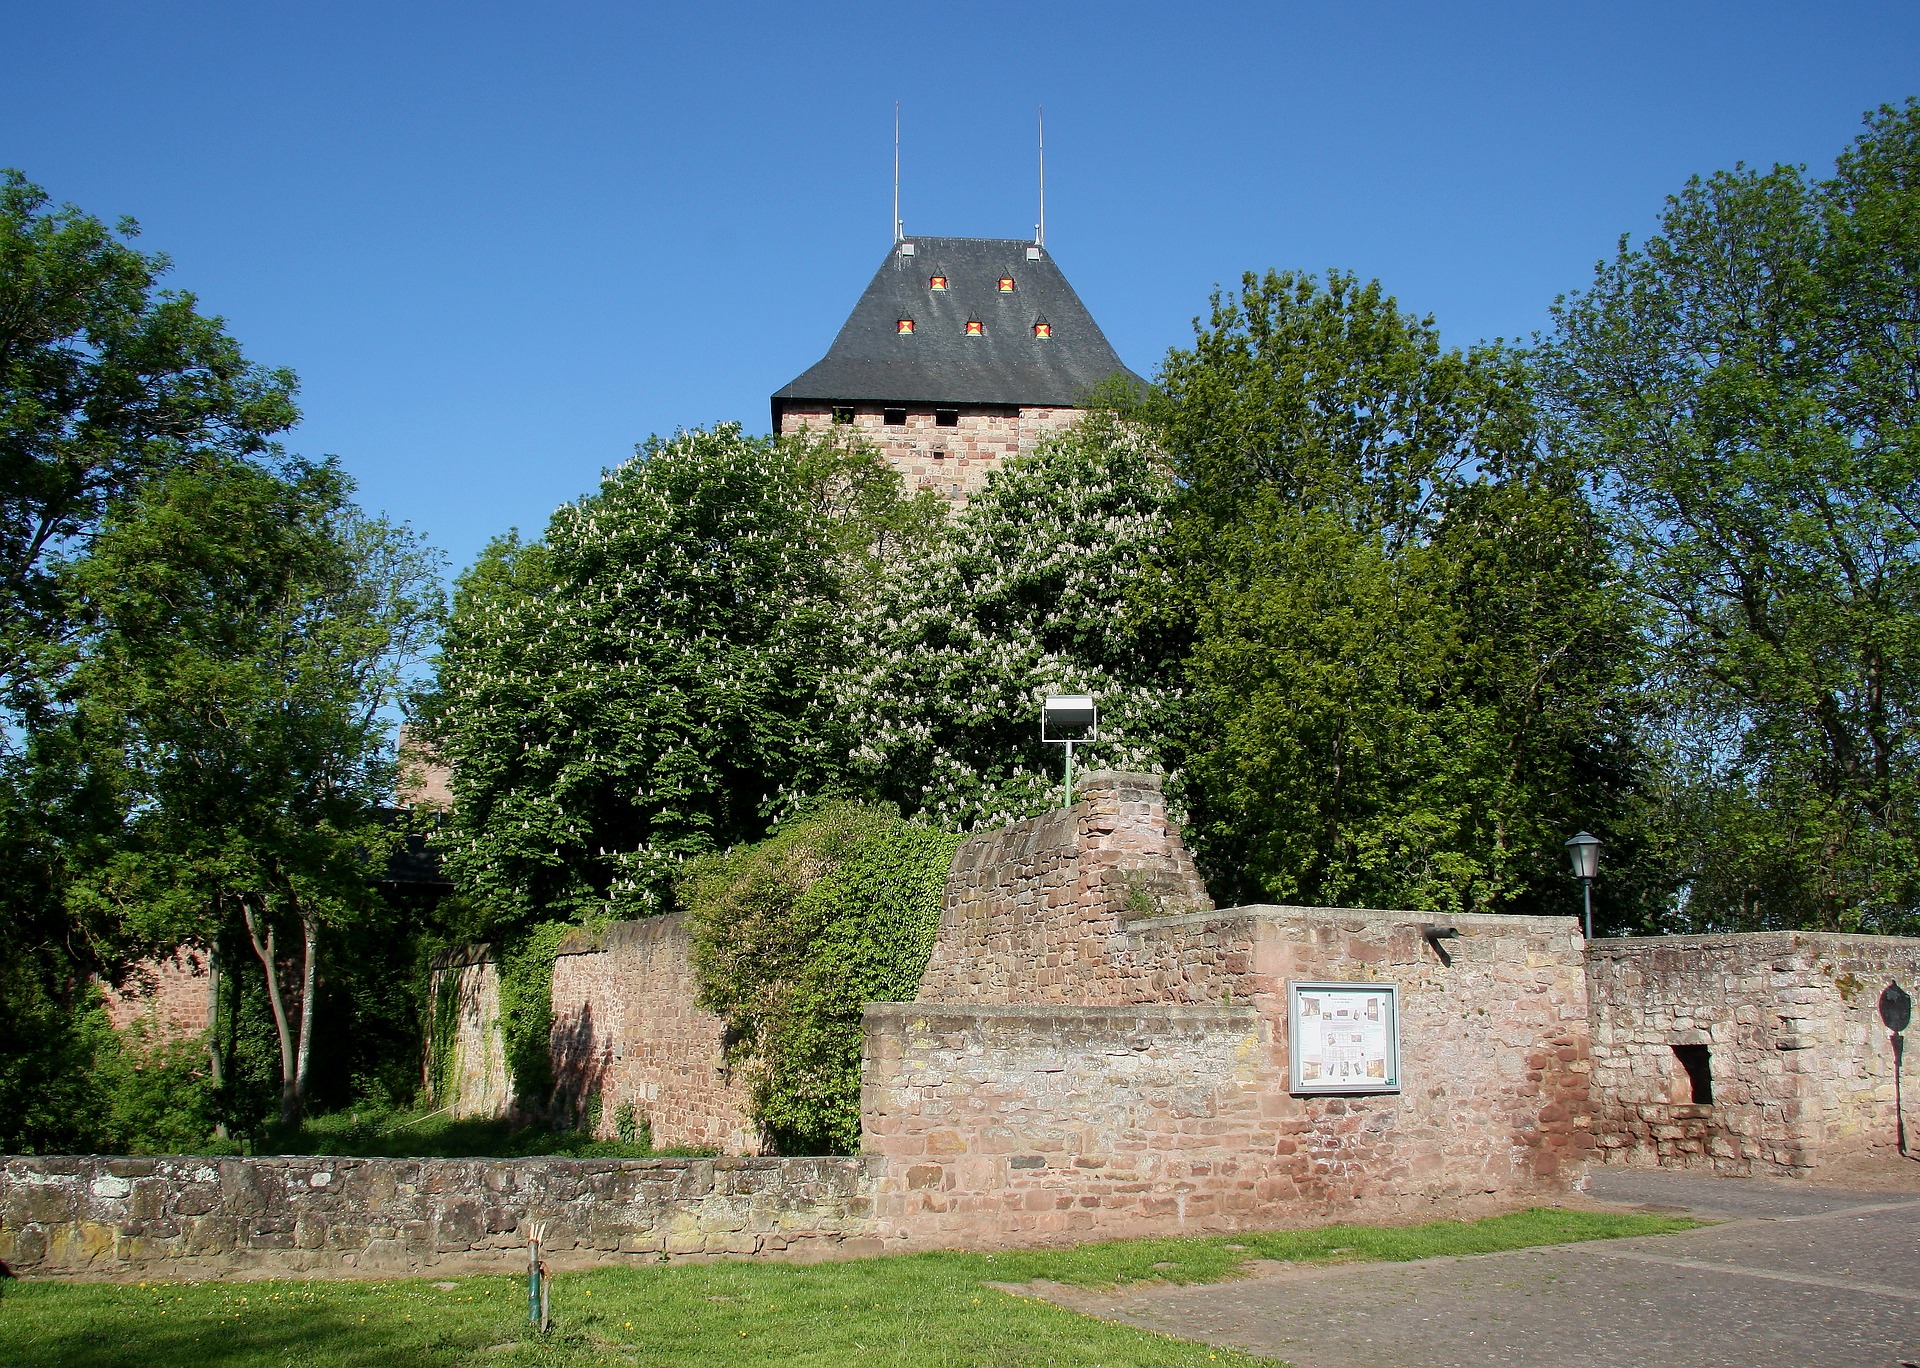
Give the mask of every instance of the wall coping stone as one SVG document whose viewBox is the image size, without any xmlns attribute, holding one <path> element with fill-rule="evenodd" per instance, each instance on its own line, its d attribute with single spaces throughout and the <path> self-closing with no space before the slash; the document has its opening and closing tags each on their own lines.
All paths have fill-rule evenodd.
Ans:
<svg viewBox="0 0 1920 1368">
<path fill-rule="evenodd" d="M 1577 916 L 1534 916 L 1475 913 L 1446 914 L 1408 910 L 1325 907 L 1301 905 L 1260 904 L 1126 921 L 1128 932 L 1203 925 L 1224 920 L 1302 921 L 1336 923 L 1360 922 L 1387 925 L 1438 923 L 1452 926 L 1524 933 L 1563 933 L 1580 929 Z"/>
<path fill-rule="evenodd" d="M 459 967 L 468 967 L 495 962 L 493 946 L 488 943 L 477 943 L 468 945 L 444 948 L 433 953 L 430 962 L 430 969 L 436 971 Z"/>
<path fill-rule="evenodd" d="M 1251 1027 L 1259 1019 L 1254 1007 L 1207 1004 L 1154 1003 L 1091 1005 L 1041 1003 L 1015 1005 L 930 1002 L 885 1003 L 877 1002 L 863 1006 L 862 1023 L 957 1018 L 987 1018 L 1008 1019 L 1065 1018 L 1088 1021 L 1120 1017 L 1132 1019 L 1149 1018 L 1217 1023 Z"/>
<path fill-rule="evenodd" d="M 1783 930 L 1777 931 L 1716 933 L 1695 935 L 1612 937 L 1587 942 L 1588 957 L 1615 958 L 1655 952 L 1664 949 L 1738 950 L 1777 946 L 1786 949 L 1827 945 L 1852 949 L 1882 948 L 1887 950 L 1920 953 L 1920 938 L 1873 934 Z"/>
<path fill-rule="evenodd" d="M 1162 786 L 1162 776 L 1153 773 L 1105 769 L 1086 772 L 1076 782 L 1074 788 L 1076 796 L 1092 791 L 1118 787 L 1138 787 L 1159 791 Z"/>
<path fill-rule="evenodd" d="M 567 934 L 556 949 L 556 957 L 563 957 L 611 952 L 634 944 L 656 939 L 682 923 L 686 914 L 682 911 L 641 918 L 610 922 L 594 928 L 583 927 Z"/>
</svg>

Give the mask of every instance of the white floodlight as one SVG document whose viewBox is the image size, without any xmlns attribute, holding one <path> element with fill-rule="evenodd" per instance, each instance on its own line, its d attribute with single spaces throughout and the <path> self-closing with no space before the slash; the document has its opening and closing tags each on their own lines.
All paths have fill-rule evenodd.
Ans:
<svg viewBox="0 0 1920 1368">
<path fill-rule="evenodd" d="M 1049 696 L 1043 700 L 1041 721 L 1041 738 L 1043 743 L 1063 745 L 1066 749 L 1065 788 L 1065 806 L 1071 806 L 1073 789 L 1073 748 L 1076 743 L 1098 741 L 1098 708 L 1093 696 L 1085 694 Z"/>
</svg>

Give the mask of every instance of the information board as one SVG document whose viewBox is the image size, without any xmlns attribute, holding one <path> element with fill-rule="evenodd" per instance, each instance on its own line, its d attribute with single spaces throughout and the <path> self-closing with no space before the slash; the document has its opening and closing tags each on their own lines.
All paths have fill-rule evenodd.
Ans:
<svg viewBox="0 0 1920 1368">
<path fill-rule="evenodd" d="M 1289 982 L 1290 1088 L 1295 1094 L 1399 1092 L 1398 1061 L 1397 987 L 1391 984 L 1362 983 Z"/>
</svg>

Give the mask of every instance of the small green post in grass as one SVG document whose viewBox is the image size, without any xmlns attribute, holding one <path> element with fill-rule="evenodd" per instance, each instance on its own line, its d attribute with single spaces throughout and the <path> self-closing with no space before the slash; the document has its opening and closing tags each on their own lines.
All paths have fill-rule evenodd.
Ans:
<svg viewBox="0 0 1920 1368">
<path fill-rule="evenodd" d="M 529 1264 L 528 1282 L 529 1312 L 530 1322 L 542 1333 L 548 1332 L 550 1325 L 549 1271 L 542 1258 L 542 1246 L 546 1227 L 544 1221 L 529 1224 L 528 1236 Z"/>
</svg>

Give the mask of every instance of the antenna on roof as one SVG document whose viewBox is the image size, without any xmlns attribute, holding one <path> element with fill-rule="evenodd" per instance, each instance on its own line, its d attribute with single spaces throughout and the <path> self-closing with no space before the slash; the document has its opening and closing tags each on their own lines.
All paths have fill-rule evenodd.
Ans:
<svg viewBox="0 0 1920 1368">
<path fill-rule="evenodd" d="M 894 114 L 894 165 L 893 218 L 892 225 L 893 239 L 896 243 L 902 240 L 904 233 L 899 211 L 900 156 L 899 110 L 901 106 L 896 100 Z"/>
<path fill-rule="evenodd" d="M 1039 105 L 1038 110 L 1039 192 L 1039 220 L 1036 226 L 1036 246 L 1044 246 L 1045 216 L 1044 132 L 1044 107 Z"/>
</svg>

